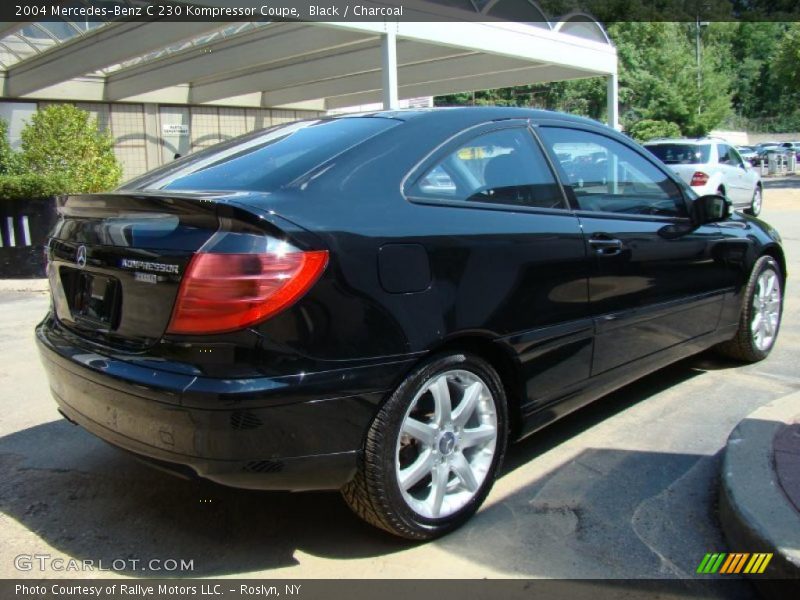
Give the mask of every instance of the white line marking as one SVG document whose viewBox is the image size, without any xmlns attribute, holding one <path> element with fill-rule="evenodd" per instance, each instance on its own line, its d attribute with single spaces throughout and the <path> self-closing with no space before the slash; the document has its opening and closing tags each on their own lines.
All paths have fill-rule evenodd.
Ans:
<svg viewBox="0 0 800 600">
<path fill-rule="evenodd" d="M 24 246 L 31 246 L 31 239 L 29 225 L 29 220 L 27 215 L 22 215 L 21 219 L 23 231 Z"/>
<path fill-rule="evenodd" d="M 10 247 L 16 246 L 13 218 L 9 216 L 6 220 L 7 222 L 8 233 L 9 245 Z"/>
</svg>

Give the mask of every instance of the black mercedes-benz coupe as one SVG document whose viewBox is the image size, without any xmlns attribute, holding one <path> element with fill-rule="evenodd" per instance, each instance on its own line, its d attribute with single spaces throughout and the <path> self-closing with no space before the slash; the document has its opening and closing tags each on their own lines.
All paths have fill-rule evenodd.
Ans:
<svg viewBox="0 0 800 600">
<path fill-rule="evenodd" d="M 653 370 L 713 346 L 742 361 L 760 361 L 771 351 L 779 330 L 786 271 L 779 233 L 759 219 L 734 213 L 723 196 L 698 196 L 653 156 L 621 134 L 595 122 L 552 112 L 510 108 L 464 108 L 381 112 L 304 121 L 256 132 L 173 162 L 108 193 L 64 198 L 47 250 L 53 308 L 35 332 L 52 391 L 63 415 L 101 438 L 163 466 L 235 487 L 290 490 L 338 489 L 356 513 L 374 525 L 406 538 L 428 539 L 455 529 L 476 511 L 492 487 L 508 443 Z"/>
</svg>

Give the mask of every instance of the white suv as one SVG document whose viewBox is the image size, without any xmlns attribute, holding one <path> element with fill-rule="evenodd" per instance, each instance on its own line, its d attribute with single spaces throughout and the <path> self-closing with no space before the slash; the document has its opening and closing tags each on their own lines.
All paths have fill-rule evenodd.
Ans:
<svg viewBox="0 0 800 600">
<path fill-rule="evenodd" d="M 724 140 L 713 138 L 681 139 L 658 139 L 647 142 L 644 146 L 685 181 L 699 195 L 718 193 L 727 197 L 735 207 L 753 215 L 758 215 L 762 209 L 763 191 L 760 174 L 752 168 L 749 162 L 743 160 L 736 149 Z"/>
</svg>

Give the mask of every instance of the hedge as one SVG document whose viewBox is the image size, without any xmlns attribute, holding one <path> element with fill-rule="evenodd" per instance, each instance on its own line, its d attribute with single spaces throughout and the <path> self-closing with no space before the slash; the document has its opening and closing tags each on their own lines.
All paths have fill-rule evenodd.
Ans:
<svg viewBox="0 0 800 600">
<path fill-rule="evenodd" d="M 47 176 L 31 173 L 16 175 L 0 175 L 0 202 L 4 199 L 10 200 L 47 198 L 63 194 L 67 186 L 65 178 L 59 175 L 51 175 Z"/>
<path fill-rule="evenodd" d="M 19 152 L 12 149 L 7 138 L 8 124 L 0 117 L 0 199 L 26 199 L 45 198 L 68 193 L 86 193 L 106 191 L 117 186 L 123 172 L 113 150 L 113 140 L 108 132 L 100 131 L 96 120 L 87 112 L 69 104 L 58 104 L 36 111 L 21 132 L 21 148 Z"/>
</svg>

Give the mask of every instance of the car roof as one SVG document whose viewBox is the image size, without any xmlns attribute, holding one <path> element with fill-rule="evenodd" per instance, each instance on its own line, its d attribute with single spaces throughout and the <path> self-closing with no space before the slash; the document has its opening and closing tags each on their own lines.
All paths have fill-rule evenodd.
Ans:
<svg viewBox="0 0 800 600">
<path fill-rule="evenodd" d="M 716 142 L 717 143 L 723 143 L 730 144 L 725 139 L 707 137 L 705 138 L 656 138 L 643 143 L 643 145 L 671 144 L 698 145 Z"/>
<path fill-rule="evenodd" d="M 410 122 L 437 119 L 445 115 L 454 119 L 462 118 L 466 122 L 476 122 L 506 119 L 529 119 L 535 121 L 544 121 L 557 120 L 595 126 L 604 125 L 598 121 L 561 112 L 521 107 L 475 106 L 460 106 L 458 107 L 439 107 L 370 111 L 355 113 L 343 113 L 327 117 L 336 119 L 345 118 L 361 118 L 365 117 L 386 118 Z"/>
</svg>

